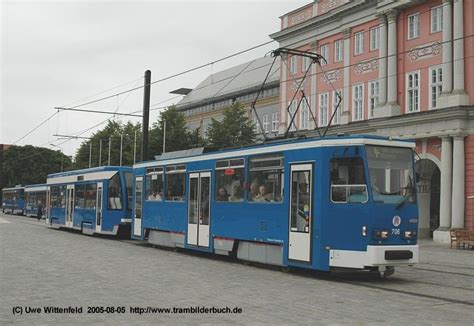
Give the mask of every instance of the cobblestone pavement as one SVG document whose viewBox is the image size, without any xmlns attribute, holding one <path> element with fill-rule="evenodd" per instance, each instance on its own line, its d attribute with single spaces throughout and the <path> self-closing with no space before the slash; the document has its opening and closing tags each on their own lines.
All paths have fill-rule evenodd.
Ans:
<svg viewBox="0 0 474 326">
<path fill-rule="evenodd" d="M 171 324 L 211 324 L 357 324 L 450 324 L 471 325 L 474 318 L 474 251 L 450 249 L 427 241 L 420 243 L 420 265 L 400 268 L 388 279 L 354 276 L 334 278 L 325 274 L 296 271 L 286 273 L 270 268 L 247 266 L 223 258 L 157 249 L 136 241 L 118 241 L 50 229 L 43 223 L 30 218 L 0 215 L 0 325 L 17 324 L 62 324 L 135 324 L 144 325 L 160 323 Z M 241 314 L 139 314 L 130 312 L 130 307 L 150 307 L 241 307 Z M 25 307 L 43 308 L 48 306 L 63 307 L 82 307 L 84 312 L 77 314 L 26 313 Z M 87 307 L 125 307 L 126 313 L 87 313 Z M 16 306 L 23 308 L 23 314 L 12 314 Z"/>
</svg>

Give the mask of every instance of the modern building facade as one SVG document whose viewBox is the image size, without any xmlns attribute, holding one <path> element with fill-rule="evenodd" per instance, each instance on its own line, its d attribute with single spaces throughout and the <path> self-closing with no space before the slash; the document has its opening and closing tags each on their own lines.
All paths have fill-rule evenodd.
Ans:
<svg viewBox="0 0 474 326">
<path fill-rule="evenodd" d="M 272 137 L 278 134 L 279 120 L 279 96 L 280 86 L 279 82 L 280 74 L 280 60 L 276 61 L 271 70 L 270 69 L 273 61 L 273 57 L 263 57 L 210 75 L 185 96 L 175 107 L 185 115 L 187 125 L 192 131 L 199 128 L 201 136 L 205 137 L 212 118 L 218 120 L 222 119 L 224 109 L 238 101 L 248 110 L 249 118 L 254 122 L 257 133 L 261 134 L 262 130 L 258 126 L 256 117 L 251 107 L 268 73 L 268 78 L 255 106 L 260 121 L 267 137 Z"/>
<path fill-rule="evenodd" d="M 438 241 L 448 241 L 450 228 L 463 228 L 474 229 L 474 123 L 474 1 L 452 0 L 413 1 L 403 0 L 316 0 L 281 17 L 281 30 L 271 35 L 282 47 L 321 53 L 328 62 L 321 67 L 313 66 L 309 76 L 303 83 L 304 92 L 309 99 L 310 107 L 298 110 L 295 121 L 298 129 L 311 131 L 315 126 L 306 111 L 311 110 L 320 127 L 327 125 L 334 110 L 337 91 L 342 95 L 342 104 L 334 118 L 329 133 L 362 133 L 416 139 L 418 156 L 417 169 L 420 176 L 418 187 L 420 210 L 419 214 L 420 236 L 425 237 L 433 236 Z M 287 129 L 289 119 L 288 108 L 294 112 L 300 94 L 290 103 L 297 84 L 301 79 L 308 64 L 307 60 L 297 56 L 286 56 L 281 65 L 280 116 L 280 133 Z"/>
</svg>

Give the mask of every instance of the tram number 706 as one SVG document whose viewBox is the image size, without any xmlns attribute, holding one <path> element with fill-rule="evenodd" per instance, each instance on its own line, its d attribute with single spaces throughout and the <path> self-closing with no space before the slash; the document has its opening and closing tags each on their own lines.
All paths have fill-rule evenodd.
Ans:
<svg viewBox="0 0 474 326">
<path fill-rule="evenodd" d="M 400 235 L 400 229 L 396 228 L 397 229 L 393 228 L 391 234 L 394 235 Z"/>
</svg>

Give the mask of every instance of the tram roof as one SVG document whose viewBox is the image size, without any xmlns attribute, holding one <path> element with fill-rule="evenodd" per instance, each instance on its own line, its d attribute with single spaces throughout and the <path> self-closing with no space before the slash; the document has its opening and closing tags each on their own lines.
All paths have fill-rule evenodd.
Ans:
<svg viewBox="0 0 474 326">
<path fill-rule="evenodd" d="M 18 185 L 14 187 L 2 188 L 2 191 L 16 190 L 20 190 L 26 188 L 22 186 L 18 186 Z"/>
<path fill-rule="evenodd" d="M 141 162 L 132 166 L 135 168 L 147 167 L 151 166 L 171 164 L 177 164 L 191 162 L 198 160 L 217 159 L 223 159 L 238 156 L 262 154 L 282 151 L 303 149 L 335 146 L 362 145 L 374 145 L 415 148 L 415 144 L 413 140 L 405 139 L 396 139 L 382 136 L 368 135 L 352 135 L 350 136 L 328 136 L 324 138 L 296 138 L 272 140 L 268 142 L 233 148 L 205 152 L 201 154 L 191 155 L 183 157 L 171 159 L 167 157 L 164 159 L 158 156 L 156 160 Z"/>
<path fill-rule="evenodd" d="M 34 191 L 46 191 L 47 189 L 47 184 L 34 184 L 32 185 L 26 185 L 24 186 L 25 190 L 25 192 Z"/>
<path fill-rule="evenodd" d="M 48 174 L 47 178 L 54 178 L 68 176 L 69 176 L 92 173 L 96 172 L 111 171 L 121 171 L 119 170 L 128 171 L 132 171 L 132 167 L 118 166 L 99 166 L 101 167 L 96 167 L 83 169 L 68 171 L 56 173 Z"/>
</svg>

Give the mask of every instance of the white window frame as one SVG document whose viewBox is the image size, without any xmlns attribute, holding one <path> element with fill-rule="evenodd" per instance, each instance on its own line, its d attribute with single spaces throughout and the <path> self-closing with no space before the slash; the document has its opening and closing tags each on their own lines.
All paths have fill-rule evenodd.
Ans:
<svg viewBox="0 0 474 326">
<path fill-rule="evenodd" d="M 329 50 L 329 45 L 328 43 L 320 46 L 320 55 L 324 57 L 325 60 L 326 58 L 327 63 L 322 60 L 321 61 L 321 65 L 329 64 L 330 63 Z"/>
<path fill-rule="evenodd" d="M 278 132 L 279 126 L 279 112 L 274 112 L 272 115 L 272 132 Z"/>
<path fill-rule="evenodd" d="M 364 85 L 365 84 L 361 83 L 359 84 L 353 85 L 352 94 L 352 104 L 353 112 L 353 121 L 360 121 L 364 120 Z M 360 103 L 360 118 L 356 109 L 357 103 Z M 356 97 L 356 89 L 360 87 L 360 97 Z"/>
<path fill-rule="evenodd" d="M 269 131 L 269 127 L 270 125 L 269 120 L 269 116 L 270 115 L 266 114 L 262 116 L 263 123 L 262 121 L 264 132 L 266 135 Z"/>
<path fill-rule="evenodd" d="M 328 122 L 329 97 L 329 92 L 324 92 L 326 93 L 321 93 L 319 97 L 319 126 L 327 126 Z"/>
<path fill-rule="evenodd" d="M 354 35 L 354 55 L 359 55 L 364 53 L 364 31 L 359 31 L 361 32 L 356 32 Z"/>
<path fill-rule="evenodd" d="M 380 41 L 380 30 L 379 26 L 377 26 L 370 29 L 370 51 L 378 50 L 379 49 Z"/>
<path fill-rule="evenodd" d="M 260 131 L 260 128 L 258 122 L 258 118 L 255 116 L 253 120 L 254 120 L 254 131 L 257 135 Z"/>
<path fill-rule="evenodd" d="M 431 8 L 430 23 L 431 29 L 431 33 L 435 33 L 440 32 L 443 30 L 443 9 L 441 4 L 440 6 L 436 6 Z M 434 17 L 435 15 L 436 13 L 436 18 Z"/>
<path fill-rule="evenodd" d="M 341 98 L 342 97 L 342 92 L 341 90 L 337 90 L 332 92 L 332 108 L 331 115 L 333 114 L 335 109 L 336 109 L 337 99 L 337 93 L 341 94 Z M 341 122 L 342 103 L 342 99 L 341 99 L 341 103 L 338 110 L 334 116 L 332 123 L 335 124 L 340 124 Z"/>
<path fill-rule="evenodd" d="M 440 65 L 436 66 L 430 67 L 429 72 L 429 108 L 432 109 L 436 109 L 439 98 L 440 93 L 441 95 L 442 89 L 442 80 L 443 74 L 442 67 L 443 66 Z M 436 97 L 435 101 L 436 103 L 434 106 L 433 103 L 433 88 L 436 89 Z M 434 83 L 433 80 L 433 71 L 436 71 L 436 80 Z"/>
<path fill-rule="evenodd" d="M 420 112 L 420 100 L 421 96 L 420 79 L 420 72 L 420 70 L 413 71 L 406 73 L 406 108 L 405 112 L 408 113 L 413 113 Z M 416 105 L 417 106 L 412 109 L 410 109 L 410 92 L 413 92 L 413 95 L 416 95 L 416 99 L 414 96 L 414 101 L 415 99 L 417 100 Z M 415 76 L 416 74 L 418 83 L 415 87 L 414 85 L 410 86 L 409 83 L 410 76 Z"/>
<path fill-rule="evenodd" d="M 374 81 L 369 81 L 368 85 L 368 89 L 369 95 L 368 93 L 369 101 L 369 109 L 368 107 L 369 113 L 369 118 L 374 118 L 375 109 L 378 105 L 379 101 L 380 88 L 380 84 L 378 80 L 372 80 Z"/>
<path fill-rule="evenodd" d="M 344 43 L 343 39 L 339 39 L 341 40 L 336 40 L 334 43 L 334 62 L 339 62 L 343 60 L 343 49 Z"/>
<path fill-rule="evenodd" d="M 420 13 L 417 12 L 410 15 L 409 14 L 407 18 L 408 28 L 408 38 L 409 40 L 417 38 L 420 36 Z"/>
</svg>

